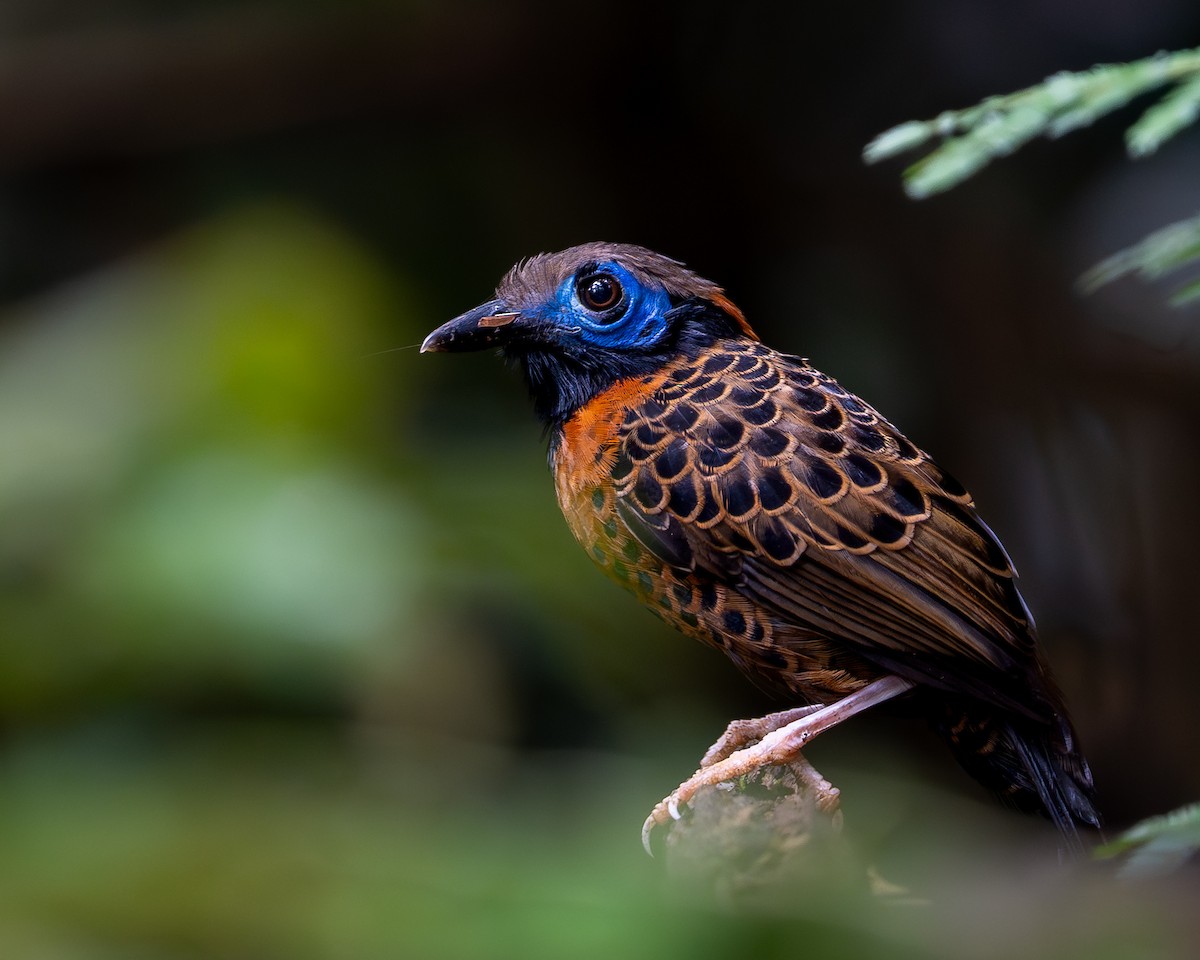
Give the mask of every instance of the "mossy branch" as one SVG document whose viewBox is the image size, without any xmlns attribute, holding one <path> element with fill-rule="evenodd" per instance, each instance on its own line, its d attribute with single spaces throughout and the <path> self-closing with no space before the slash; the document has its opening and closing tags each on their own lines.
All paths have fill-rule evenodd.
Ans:
<svg viewBox="0 0 1200 960">
<path fill-rule="evenodd" d="M 670 825 L 665 841 L 667 869 L 680 883 L 728 908 L 764 908 L 765 901 L 794 899 L 798 886 L 822 885 L 867 890 L 872 878 L 842 838 L 842 818 L 838 789 L 825 779 L 799 754 L 789 765 L 765 766 L 737 780 L 701 788 L 690 803 L 683 819 Z"/>
<path fill-rule="evenodd" d="M 1167 88 L 1163 96 L 1146 110 L 1126 131 L 1127 152 L 1135 159 L 1149 155 L 1200 117 L 1200 52 L 1199 48 L 1155 55 L 1132 63 L 1099 65 L 1085 71 L 1057 73 L 1041 83 L 1013 93 L 990 97 L 968 109 L 945 112 L 930 121 L 909 121 L 880 134 L 863 150 L 866 162 L 873 163 L 936 143 L 932 150 L 904 171 L 904 190 L 917 200 L 951 189 L 999 157 L 1004 157 L 1038 136 L 1055 138 L 1090 124 L 1145 94 Z M 1088 291 L 1126 274 L 1135 273 L 1145 279 L 1156 279 L 1167 273 L 1200 262 L 1200 215 L 1168 226 L 1102 262 L 1084 277 L 1081 285 Z M 1176 305 L 1200 300 L 1200 280 L 1193 280 L 1174 292 L 1170 301 Z"/>
</svg>

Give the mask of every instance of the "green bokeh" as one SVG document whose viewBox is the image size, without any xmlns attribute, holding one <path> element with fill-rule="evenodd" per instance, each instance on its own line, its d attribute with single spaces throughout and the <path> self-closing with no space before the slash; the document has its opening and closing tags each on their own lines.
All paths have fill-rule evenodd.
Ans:
<svg viewBox="0 0 1200 960">
<path fill-rule="evenodd" d="M 557 519 L 532 434 L 445 436 L 481 413 L 429 404 L 421 383 L 438 369 L 409 352 L 378 354 L 431 326 L 411 308 L 404 280 L 315 214 L 283 205 L 236 210 L 21 309 L 0 340 L 0 588 L 0 709 L 7 733 L 0 761 L 0 945 L 4 956 L 40 958 L 446 958 L 816 956 L 826 957 L 1164 956 L 1187 936 L 1171 906 L 1077 879 L 994 868 L 998 844 L 976 846 L 971 824 L 1000 822 L 938 794 L 914 792 L 901 765 L 872 779 L 843 781 L 867 860 L 878 858 L 921 892 L 912 905 L 884 904 L 832 880 L 845 865 L 816 868 L 749 914 L 724 910 L 641 853 L 636 830 L 650 803 L 687 769 L 701 736 L 717 721 L 671 693 L 671 665 L 692 654 L 590 571 Z"/>
</svg>

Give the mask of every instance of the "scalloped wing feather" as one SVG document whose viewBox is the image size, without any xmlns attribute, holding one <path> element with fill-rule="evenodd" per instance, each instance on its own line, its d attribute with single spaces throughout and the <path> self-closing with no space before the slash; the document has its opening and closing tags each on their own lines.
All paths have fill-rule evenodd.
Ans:
<svg viewBox="0 0 1200 960">
<path fill-rule="evenodd" d="M 1030 703 L 1029 673 L 1040 670 L 1029 614 L 1016 589 L 1011 562 L 990 530 L 977 518 L 969 494 L 869 406 L 799 358 L 783 356 L 753 341 L 724 341 L 666 371 L 644 401 L 629 408 L 618 433 L 618 454 L 613 470 L 617 510 L 634 537 L 665 563 L 728 584 L 781 619 L 854 647 L 867 661 L 920 682 L 964 692 L 1035 717 L 1053 715 L 1053 703 Z"/>
</svg>

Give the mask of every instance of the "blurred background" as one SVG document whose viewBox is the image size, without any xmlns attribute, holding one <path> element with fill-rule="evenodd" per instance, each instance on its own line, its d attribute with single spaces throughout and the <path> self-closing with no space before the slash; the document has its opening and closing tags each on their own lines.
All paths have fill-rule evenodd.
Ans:
<svg viewBox="0 0 1200 960">
<path fill-rule="evenodd" d="M 778 710 L 716 654 L 676 636 L 593 570 L 557 514 L 540 436 L 517 377 L 490 356 L 420 356 L 415 347 L 432 327 L 485 299 L 515 259 L 592 239 L 641 242 L 724 284 L 769 344 L 804 356 L 868 399 L 965 482 L 1014 557 L 1115 828 L 1198 798 L 1195 599 L 1200 506 L 1187 484 L 1200 470 L 1200 343 L 1196 315 L 1164 308 L 1165 290 L 1124 282 L 1081 300 L 1073 285 L 1086 266 L 1200 207 L 1200 132 L 1192 130 L 1137 165 L 1124 158 L 1120 117 L 1055 143 L 1040 141 L 946 195 L 918 205 L 902 196 L 899 164 L 864 168 L 859 151 L 880 130 L 1074 69 L 1200 44 L 1200 9 L 1185 0 L 840 5 L 565 3 L 4 0 L 0 19 L 0 951 L 25 958 L 740 956 L 1171 956 L 1195 942 L 1194 889 L 1062 888 L 1050 873 L 996 867 L 1010 838 L 1045 848 L 1050 837 L 989 803 L 922 727 L 870 716 L 814 745 L 808 756 L 843 789 L 847 829 L 867 860 L 930 904 L 885 910 L 810 882 L 786 909 L 730 914 L 679 893 L 637 843 L 642 817 L 695 763 L 729 718 Z"/>
</svg>

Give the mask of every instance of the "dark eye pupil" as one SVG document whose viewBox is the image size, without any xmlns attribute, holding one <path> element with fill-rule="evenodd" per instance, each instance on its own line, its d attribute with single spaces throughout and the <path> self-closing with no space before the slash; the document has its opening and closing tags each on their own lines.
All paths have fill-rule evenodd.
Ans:
<svg viewBox="0 0 1200 960">
<path fill-rule="evenodd" d="M 600 307 L 611 304 L 615 298 L 615 288 L 611 281 L 603 278 L 597 278 L 590 283 L 587 288 L 587 296 L 589 301 L 593 306 Z"/>
<path fill-rule="evenodd" d="M 579 285 L 579 295 L 584 306 L 593 311 L 604 311 L 616 305 L 620 300 L 622 293 L 620 284 L 612 277 L 602 274 L 582 279 Z"/>
</svg>

